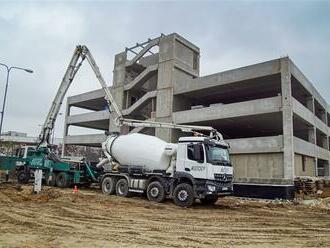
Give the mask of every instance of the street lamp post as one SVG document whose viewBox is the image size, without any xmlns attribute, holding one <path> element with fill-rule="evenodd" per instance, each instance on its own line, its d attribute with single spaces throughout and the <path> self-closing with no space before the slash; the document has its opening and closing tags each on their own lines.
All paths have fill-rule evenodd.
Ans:
<svg viewBox="0 0 330 248">
<path fill-rule="evenodd" d="M 0 137 L 2 134 L 2 130 L 3 122 L 5 107 L 6 102 L 7 94 L 9 79 L 10 72 L 12 69 L 23 70 L 29 73 L 33 73 L 33 70 L 25 68 L 17 67 L 13 66 L 9 66 L 5 64 L 1 63 L 0 64 L 0 65 L 5 67 L 7 71 L 6 85 L 5 88 L 3 103 L 2 108 L 1 114 L 0 127 Z"/>
</svg>

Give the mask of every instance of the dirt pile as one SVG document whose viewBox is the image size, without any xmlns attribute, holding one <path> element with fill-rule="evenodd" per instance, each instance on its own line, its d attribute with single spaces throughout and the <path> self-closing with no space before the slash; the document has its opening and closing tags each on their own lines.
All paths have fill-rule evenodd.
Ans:
<svg viewBox="0 0 330 248">
<path fill-rule="evenodd" d="M 38 194 L 34 194 L 33 191 L 32 186 L 28 187 L 16 184 L 3 183 L 1 184 L 0 185 L 0 202 L 4 203 L 5 202 L 47 202 L 51 200 L 55 199 L 61 196 L 61 193 L 57 190 L 53 188 L 49 187 L 43 187 L 43 191 Z"/>
</svg>

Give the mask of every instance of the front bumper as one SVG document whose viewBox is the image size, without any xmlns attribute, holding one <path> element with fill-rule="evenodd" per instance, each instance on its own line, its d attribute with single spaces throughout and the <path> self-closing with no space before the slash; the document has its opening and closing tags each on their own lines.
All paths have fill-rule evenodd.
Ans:
<svg viewBox="0 0 330 248">
<path fill-rule="evenodd" d="M 211 196 L 222 196 L 229 195 L 233 194 L 233 186 L 232 182 L 222 182 L 206 180 L 201 185 L 201 182 L 198 186 L 197 185 L 195 190 L 197 198 L 203 198 Z"/>
</svg>

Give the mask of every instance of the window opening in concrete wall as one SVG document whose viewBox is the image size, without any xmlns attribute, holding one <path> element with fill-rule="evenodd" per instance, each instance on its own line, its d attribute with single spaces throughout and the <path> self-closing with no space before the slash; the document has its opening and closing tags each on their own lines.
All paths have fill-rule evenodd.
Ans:
<svg viewBox="0 0 330 248">
<path fill-rule="evenodd" d="M 302 155 L 302 171 L 305 172 L 306 170 L 306 160 L 307 160 L 306 156 Z"/>
<path fill-rule="evenodd" d="M 321 159 L 317 159 L 317 170 L 318 176 L 322 177 L 323 176 L 329 176 L 329 162 L 326 160 Z"/>
<path fill-rule="evenodd" d="M 322 122 L 326 123 L 326 117 L 327 119 L 326 111 L 320 103 L 316 100 L 314 100 L 315 114 Z"/>
<path fill-rule="evenodd" d="M 323 149 L 328 149 L 327 144 L 328 146 L 327 142 L 328 143 L 327 135 L 320 130 L 316 128 L 316 144 L 320 147 L 325 148 Z"/>
<path fill-rule="evenodd" d="M 307 122 L 296 114 L 294 114 L 293 117 L 293 135 L 308 142 L 313 143 L 315 142 L 314 133 L 309 133 L 314 131 L 310 129 L 313 129 L 313 125 Z"/>
<path fill-rule="evenodd" d="M 193 54 L 193 69 L 196 70 L 198 69 L 198 54 L 199 53 L 195 52 Z"/>
<path fill-rule="evenodd" d="M 302 84 L 294 77 L 292 75 L 291 80 L 291 86 L 292 96 L 298 101 L 312 112 L 314 112 L 313 107 L 313 99 L 312 95 L 308 92 L 308 90 L 304 88 Z"/>
<path fill-rule="evenodd" d="M 71 106 L 70 111 L 70 115 L 82 114 L 87 113 L 91 113 L 95 112 L 95 110 L 91 110 L 83 108 L 75 107 L 76 106 Z"/>
<path fill-rule="evenodd" d="M 183 104 L 181 108 L 177 108 L 177 111 L 189 110 L 195 106 L 209 107 L 210 106 L 218 106 L 222 104 L 229 104 L 274 97 L 281 95 L 280 74 L 268 76 L 254 79 L 235 82 L 226 84 L 221 84 L 217 86 L 190 92 L 182 95 L 192 102 L 188 105 L 189 104 L 184 105 Z M 203 84 L 203 81 L 214 80 L 218 80 L 216 74 L 202 78 L 194 79 L 202 82 L 198 82 Z M 176 95 L 179 97 L 180 95 Z"/>
</svg>

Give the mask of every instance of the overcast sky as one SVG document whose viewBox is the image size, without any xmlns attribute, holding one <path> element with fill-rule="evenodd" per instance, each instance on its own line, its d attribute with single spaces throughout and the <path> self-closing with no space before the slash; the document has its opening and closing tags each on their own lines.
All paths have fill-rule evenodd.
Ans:
<svg viewBox="0 0 330 248">
<path fill-rule="evenodd" d="M 4 131 L 13 130 L 26 132 L 30 135 L 37 135 L 46 115 L 76 44 L 86 44 L 92 52 L 109 85 L 111 85 L 114 55 L 124 50 L 125 46 L 131 46 L 138 42 L 164 34 L 176 32 L 201 48 L 201 74 L 205 75 L 252 64 L 288 55 L 315 86 L 326 100 L 330 103 L 330 1 L 211 1 L 150 2 L 132 1 L 117 2 L 111 1 L 47 1 L 0 1 L 0 63 L 34 69 L 34 75 L 21 71 L 11 71 L 10 82 L 4 122 Z M 99 88 L 93 74 L 85 64 L 69 91 L 68 96 Z M 0 107 L 2 105 L 6 74 L 4 69 L 0 66 Z M 59 116 L 56 126 L 56 136 L 63 136 L 63 116 Z"/>
</svg>

